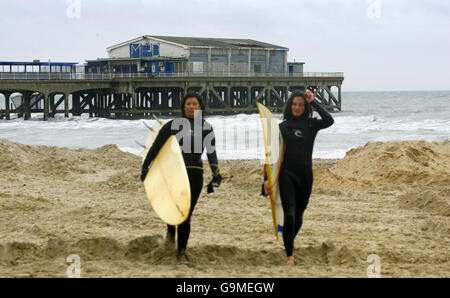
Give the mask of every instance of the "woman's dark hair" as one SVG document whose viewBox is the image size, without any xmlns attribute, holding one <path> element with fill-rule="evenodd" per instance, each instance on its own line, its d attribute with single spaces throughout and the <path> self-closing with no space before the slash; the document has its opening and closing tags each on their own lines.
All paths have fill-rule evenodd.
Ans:
<svg viewBox="0 0 450 298">
<path fill-rule="evenodd" d="M 185 104 L 187 99 L 190 98 L 196 98 L 202 110 L 203 115 L 205 114 L 206 110 L 206 108 L 202 98 L 201 95 L 200 95 L 196 93 L 187 93 L 183 98 L 181 102 L 181 108 L 182 116 L 185 116 Z"/>
<path fill-rule="evenodd" d="M 295 97 L 301 97 L 304 99 L 305 105 L 305 109 L 304 113 L 308 119 L 312 117 L 313 112 L 311 103 L 307 102 L 305 97 L 306 91 L 301 90 L 297 89 L 292 92 L 290 96 L 286 102 L 284 112 L 283 119 L 288 120 L 293 118 L 292 111 L 292 107 L 293 101 Z"/>
</svg>

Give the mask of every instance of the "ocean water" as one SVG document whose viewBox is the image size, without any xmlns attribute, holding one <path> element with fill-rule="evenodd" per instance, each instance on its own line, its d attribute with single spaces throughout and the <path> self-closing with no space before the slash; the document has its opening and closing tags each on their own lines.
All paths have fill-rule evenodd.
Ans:
<svg viewBox="0 0 450 298">
<path fill-rule="evenodd" d="M 343 158 L 348 150 L 361 146 L 368 142 L 391 142 L 416 140 L 435 141 L 450 140 L 450 91 L 391 91 L 389 92 L 342 92 L 342 112 L 331 113 L 336 122 L 332 127 L 320 131 L 316 139 L 313 158 Z M 139 143 L 143 144 L 149 132 L 143 122 L 153 126 L 154 120 L 115 120 L 100 118 L 90 118 L 86 116 L 65 118 L 61 115 L 47 121 L 42 121 L 42 114 L 33 114 L 31 120 L 26 121 L 22 119 L 0 120 L 0 138 L 31 145 L 44 145 L 74 148 L 95 148 L 109 144 L 115 144 L 123 151 L 142 156 L 142 149 Z M 219 159 L 264 159 L 264 145 L 259 114 L 247 115 L 241 114 L 231 116 L 207 116 L 206 119 L 212 124 L 216 137 L 216 145 Z"/>
</svg>

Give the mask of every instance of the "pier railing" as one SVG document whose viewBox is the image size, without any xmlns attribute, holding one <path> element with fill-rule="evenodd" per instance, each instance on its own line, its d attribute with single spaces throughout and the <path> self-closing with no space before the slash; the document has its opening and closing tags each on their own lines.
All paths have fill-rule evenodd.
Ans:
<svg viewBox="0 0 450 298">
<path fill-rule="evenodd" d="M 110 80 L 118 78 L 149 78 L 147 79 L 156 78 L 168 78 L 172 77 L 177 78 L 189 77 L 187 78 L 204 77 L 216 77 L 220 78 L 233 77 L 275 77 L 279 78 L 286 77 L 295 77 L 299 78 L 310 77 L 333 77 L 344 78 L 344 72 L 315 72 L 293 73 L 214 73 L 210 72 L 200 73 L 191 73 L 187 72 L 181 73 L 54 73 L 20 72 L 0 72 L 0 80 Z"/>
</svg>

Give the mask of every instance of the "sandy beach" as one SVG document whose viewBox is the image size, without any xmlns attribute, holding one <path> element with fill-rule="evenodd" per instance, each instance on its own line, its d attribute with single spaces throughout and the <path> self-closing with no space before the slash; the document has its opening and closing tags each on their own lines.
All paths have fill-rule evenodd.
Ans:
<svg viewBox="0 0 450 298">
<path fill-rule="evenodd" d="M 164 243 L 165 225 L 152 210 L 139 179 L 141 158 L 121 151 L 113 144 L 93 150 L 24 145 L 0 139 L 0 277 L 65 277 L 69 264 L 65 261 L 70 254 L 78 254 L 81 261 L 81 277 L 367 277 L 368 255 L 375 254 L 380 257 L 381 277 L 450 277 L 450 142 L 433 143 L 421 141 L 390 143 L 368 143 L 362 147 L 350 150 L 343 160 L 314 160 L 314 187 L 308 208 L 305 212 L 303 227 L 295 242 L 296 266 L 286 268 L 283 240 L 277 241 L 272 233 L 272 218 L 268 199 L 260 196 L 262 164 L 256 160 L 220 161 L 222 171 L 234 176 L 209 196 L 204 189 L 193 216 L 191 233 L 187 252 L 192 260 L 190 266 L 178 265 L 175 258 L 175 250 Z M 205 183 L 210 180 L 209 166 L 205 164 Z"/>
</svg>

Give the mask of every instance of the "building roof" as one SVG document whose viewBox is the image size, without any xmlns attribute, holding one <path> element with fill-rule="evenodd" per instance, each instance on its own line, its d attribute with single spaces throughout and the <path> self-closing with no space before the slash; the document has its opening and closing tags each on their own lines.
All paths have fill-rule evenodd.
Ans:
<svg viewBox="0 0 450 298">
<path fill-rule="evenodd" d="M 276 45 L 253 40 L 249 39 L 239 39 L 217 38 L 188 37 L 162 36 L 150 35 L 146 35 L 107 48 L 108 51 L 121 46 L 147 38 L 150 38 L 168 42 L 182 46 L 193 47 L 205 47 L 228 48 L 245 48 L 266 49 L 268 48 L 273 49 L 288 50 L 288 48 Z"/>
<path fill-rule="evenodd" d="M 287 49 L 287 48 L 276 45 L 253 40 L 249 39 L 239 39 L 217 38 L 211 38 L 189 37 L 183 37 L 161 36 L 149 36 L 151 37 L 171 42 L 185 45 L 193 47 L 199 46 L 206 47 L 234 48 L 250 47 L 251 48 L 268 48 Z"/>
</svg>

